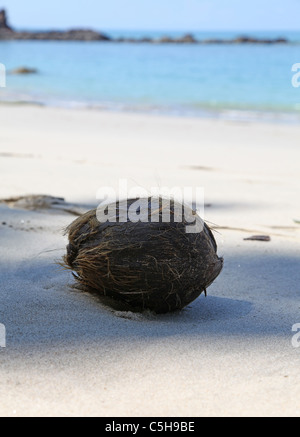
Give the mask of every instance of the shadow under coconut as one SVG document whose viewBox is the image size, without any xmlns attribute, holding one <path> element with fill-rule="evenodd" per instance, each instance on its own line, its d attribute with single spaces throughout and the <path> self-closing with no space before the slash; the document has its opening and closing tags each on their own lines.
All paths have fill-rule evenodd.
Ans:
<svg viewBox="0 0 300 437">
<path fill-rule="evenodd" d="M 101 296 L 92 290 L 85 290 L 85 292 L 98 302 L 102 308 L 118 317 L 135 321 L 149 321 L 173 323 L 177 324 L 180 323 L 205 323 L 213 321 L 219 321 L 230 319 L 240 318 L 245 316 L 250 313 L 253 306 L 250 302 L 214 296 L 209 296 L 205 297 L 203 293 L 192 303 L 183 309 L 163 314 L 158 314 L 148 310 L 141 311 L 141 309 L 132 307 L 123 302 L 115 300 L 107 296 Z M 81 291 L 84 291 L 77 283 L 74 288 Z"/>
<path fill-rule="evenodd" d="M 250 302 L 214 296 L 209 296 L 205 297 L 201 295 L 198 299 L 181 311 L 158 316 L 160 320 L 164 320 L 176 323 L 180 322 L 191 323 L 197 321 L 198 324 L 214 321 L 218 321 L 219 322 L 223 320 L 240 318 L 245 316 L 250 313 L 253 306 Z"/>
</svg>

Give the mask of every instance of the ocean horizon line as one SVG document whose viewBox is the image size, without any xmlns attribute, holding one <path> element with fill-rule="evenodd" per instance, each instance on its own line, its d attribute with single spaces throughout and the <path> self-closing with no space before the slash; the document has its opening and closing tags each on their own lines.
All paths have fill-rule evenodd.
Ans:
<svg viewBox="0 0 300 437">
<path fill-rule="evenodd" d="M 263 33 L 273 33 L 277 32 L 279 33 L 283 32 L 288 33 L 299 33 L 300 29 L 255 29 L 251 28 L 247 29 L 197 29 L 193 28 L 171 29 L 164 28 L 166 29 L 142 28 L 116 28 L 92 26 L 87 25 L 83 24 L 82 25 L 74 24 L 75 25 L 64 27 L 58 27 L 54 26 L 48 27 L 32 27 L 14 26 L 14 31 L 49 31 L 55 29 L 61 31 L 68 30 L 74 28 L 85 29 L 87 28 L 98 31 L 105 30 L 105 31 L 118 32 L 122 31 L 127 32 L 138 32 L 163 33 L 167 32 L 174 33 L 190 32 L 197 33 Z"/>
</svg>

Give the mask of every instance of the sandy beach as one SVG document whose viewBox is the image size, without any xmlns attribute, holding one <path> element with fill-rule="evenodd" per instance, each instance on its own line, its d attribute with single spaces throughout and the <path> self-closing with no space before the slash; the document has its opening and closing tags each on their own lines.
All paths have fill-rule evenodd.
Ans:
<svg viewBox="0 0 300 437">
<path fill-rule="evenodd" d="M 62 230 L 76 217 L 69 211 L 53 208 L 32 211 L 0 202 L 0 322 L 6 326 L 6 348 L 0 348 L 0 416 L 300 416 L 299 349 L 292 346 L 292 326 L 299 322 L 300 264 L 300 216 L 299 199 L 300 125 L 271 124 L 83 110 L 70 110 L 32 106 L 0 105 L 0 199 L 37 194 L 64 198 L 71 209 L 83 211 L 97 205 L 96 192 L 102 186 L 117 187 L 121 178 L 146 189 L 156 186 L 205 187 L 205 220 L 214 226 L 219 255 L 224 257 L 224 270 L 208 290 L 208 297 L 201 296 L 181 312 L 167 315 L 143 314 L 114 311 L 94 297 L 73 288 L 74 280 L 70 272 L 64 270 L 55 263 L 64 255 L 67 242 Z M 271 236 L 270 242 L 243 240 L 253 235 Z"/>
</svg>

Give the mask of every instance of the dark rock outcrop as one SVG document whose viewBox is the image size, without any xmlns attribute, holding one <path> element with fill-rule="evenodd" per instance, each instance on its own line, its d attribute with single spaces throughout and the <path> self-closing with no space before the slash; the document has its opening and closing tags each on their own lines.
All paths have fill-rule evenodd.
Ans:
<svg viewBox="0 0 300 437">
<path fill-rule="evenodd" d="M 158 39 L 153 41 L 153 42 L 161 44 L 169 43 L 173 43 L 177 42 L 173 39 L 167 36 L 164 36 Z"/>
<path fill-rule="evenodd" d="M 253 38 L 245 36 L 240 36 L 242 37 L 238 37 L 230 41 L 229 42 L 237 44 L 273 44 L 284 43 L 288 43 L 288 40 L 284 39 L 285 38 L 269 39 L 265 39 Z"/>
<path fill-rule="evenodd" d="M 273 41 L 273 42 L 277 44 L 287 44 L 289 41 L 285 38 L 278 38 Z"/>
<path fill-rule="evenodd" d="M 226 41 L 221 39 L 212 38 L 210 39 L 206 39 L 201 42 L 204 44 L 222 44 L 226 43 Z"/>
<path fill-rule="evenodd" d="M 284 38 L 270 39 L 263 39 L 250 37 L 242 36 L 232 39 L 206 39 L 198 42 L 205 44 L 286 44 L 290 41 Z"/>
<path fill-rule="evenodd" d="M 144 38 L 140 38 L 139 42 L 144 43 L 151 43 L 152 41 L 152 39 L 148 37 L 142 37 Z"/>
<path fill-rule="evenodd" d="M 6 10 L 0 10 L 0 40 L 14 40 L 63 41 L 110 41 L 118 43 L 144 43 L 167 44 L 250 44 L 286 44 L 290 41 L 284 38 L 268 39 L 253 38 L 246 36 L 241 36 L 234 39 L 215 39 L 197 40 L 193 35 L 189 34 L 183 36 L 179 38 L 172 38 L 168 36 L 164 36 L 158 39 L 144 38 L 118 38 L 114 39 L 102 33 L 88 29 L 75 29 L 64 31 L 32 32 L 18 32 L 13 30 L 8 24 Z"/>
<path fill-rule="evenodd" d="M 60 31 L 38 32 L 13 32 L 9 34 L 4 34 L 0 33 L 0 39 L 21 40 L 37 40 L 44 41 L 48 40 L 57 41 L 108 41 L 111 39 L 109 37 L 101 33 L 91 30 L 85 30 L 77 29 L 79 30 Z"/>
<path fill-rule="evenodd" d="M 171 38 L 167 36 L 164 36 L 156 40 L 151 41 L 149 42 L 153 42 L 163 44 L 170 43 L 185 44 L 189 44 L 193 43 L 194 44 L 200 42 L 196 40 L 193 35 L 189 34 L 187 34 L 179 38 Z"/>
<path fill-rule="evenodd" d="M 189 34 L 187 34 L 180 38 L 176 39 L 176 42 L 179 43 L 186 43 L 190 44 L 192 43 L 196 43 L 198 42 L 194 37 L 193 35 Z"/>
<path fill-rule="evenodd" d="M 46 40 L 69 41 L 108 41 L 111 39 L 109 37 L 101 33 L 88 29 L 74 29 L 66 31 L 33 32 L 22 32 L 14 31 L 8 24 L 7 19 L 7 15 L 5 10 L 0 10 L 0 40 Z"/>
<path fill-rule="evenodd" d="M 12 31 L 12 29 L 8 24 L 6 11 L 3 9 L 4 10 L 0 10 L 0 30 L 7 30 Z"/>
<path fill-rule="evenodd" d="M 10 74 L 17 75 L 22 75 L 35 74 L 39 72 L 35 69 L 26 67 L 20 67 L 11 71 Z"/>
<path fill-rule="evenodd" d="M 3 9 L 4 10 L 0 10 L 0 40 L 11 39 L 15 33 L 12 28 L 8 25 L 7 15 L 5 10 Z"/>
</svg>

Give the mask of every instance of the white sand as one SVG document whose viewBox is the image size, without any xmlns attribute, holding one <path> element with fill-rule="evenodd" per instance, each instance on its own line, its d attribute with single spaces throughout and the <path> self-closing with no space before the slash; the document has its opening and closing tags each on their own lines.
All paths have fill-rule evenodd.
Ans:
<svg viewBox="0 0 300 437">
<path fill-rule="evenodd" d="M 29 194 L 46 194 L 65 197 L 67 201 L 87 205 L 96 204 L 96 191 L 101 186 L 118 184 L 119 178 L 129 178 L 133 186 L 204 186 L 206 195 L 205 219 L 222 227 L 216 235 L 220 253 L 225 259 L 224 271 L 208 290 L 207 300 L 202 296 L 180 313 L 161 316 L 113 312 L 89 295 L 72 290 L 73 276 L 53 263 L 63 255 L 66 242 L 61 230 L 75 218 L 69 214 L 52 211 L 36 212 L 0 207 L 0 320 L 7 328 L 7 348 L 0 348 L 0 416 L 93 416 L 196 416 L 215 415 L 300 416 L 299 349 L 292 348 L 292 325 L 300 322 L 300 253 L 299 249 L 300 227 L 292 219 L 300 219 L 299 190 L 300 126 L 254 124 L 81 111 L 3 106 L 0 110 L 0 198 Z M 271 242 L 243 241 L 253 234 L 271 235 Z"/>
</svg>

